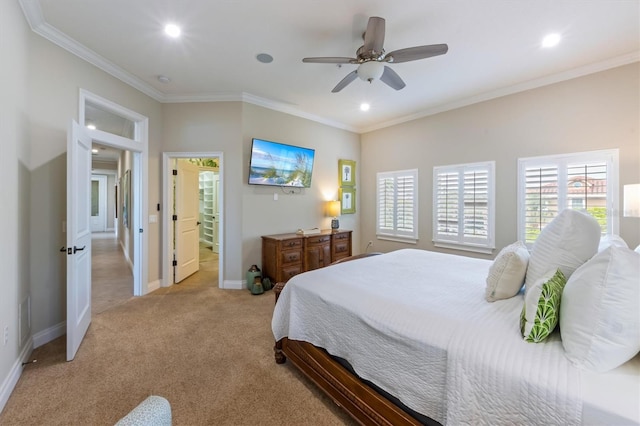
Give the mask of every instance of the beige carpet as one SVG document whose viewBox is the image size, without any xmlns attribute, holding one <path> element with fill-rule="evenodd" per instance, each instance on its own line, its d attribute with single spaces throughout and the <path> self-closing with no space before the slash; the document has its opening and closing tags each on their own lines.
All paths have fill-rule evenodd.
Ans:
<svg viewBox="0 0 640 426">
<path fill-rule="evenodd" d="M 253 297 L 248 291 L 222 290 L 211 284 L 198 282 L 195 277 L 178 285 L 158 290 L 144 297 L 134 298 L 96 315 L 74 361 L 65 363 L 65 341 L 64 336 L 35 350 L 33 356 L 39 362 L 27 366 L 0 417 L 0 425 L 108 425 L 114 423 L 150 394 L 165 396 L 172 405 L 174 425 L 329 425 L 354 424 L 346 415 L 291 366 L 275 364 L 272 351 L 273 343 L 270 325 L 274 299 L 273 292 Z"/>
<path fill-rule="evenodd" d="M 127 301 L 133 297 L 133 275 L 114 233 L 93 233 L 92 238 L 92 313 L 97 314 Z"/>
</svg>

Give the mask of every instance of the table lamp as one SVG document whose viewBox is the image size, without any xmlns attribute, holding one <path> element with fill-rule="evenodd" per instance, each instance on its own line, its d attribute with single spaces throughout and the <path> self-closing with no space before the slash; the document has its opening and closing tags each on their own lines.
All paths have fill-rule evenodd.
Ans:
<svg viewBox="0 0 640 426">
<path fill-rule="evenodd" d="M 331 229 L 336 231 L 339 227 L 339 221 L 337 218 L 340 214 L 341 205 L 339 201 L 336 200 L 332 201 L 326 201 L 326 215 L 333 218 L 331 222 Z"/>
</svg>

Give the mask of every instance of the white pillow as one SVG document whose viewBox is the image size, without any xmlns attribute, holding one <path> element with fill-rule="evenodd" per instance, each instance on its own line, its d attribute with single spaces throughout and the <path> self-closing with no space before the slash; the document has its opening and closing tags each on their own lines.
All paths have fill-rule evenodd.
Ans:
<svg viewBox="0 0 640 426">
<path fill-rule="evenodd" d="M 568 358 L 580 367 L 599 372 L 606 372 L 624 363 L 635 356 L 640 350 L 640 255 L 627 248 L 612 246 L 599 253 L 575 271 L 565 286 L 560 314 L 560 325 L 562 341 Z"/>
<path fill-rule="evenodd" d="M 544 341 L 553 331 L 558 324 L 561 308 L 562 293 L 567 281 L 560 268 L 546 273 L 531 286 L 525 298 L 520 317 L 520 328 L 525 341 L 536 343 Z"/>
<path fill-rule="evenodd" d="M 628 246 L 624 240 L 618 235 L 612 234 L 607 234 L 601 237 L 600 242 L 598 248 L 598 252 L 600 252 L 612 245 L 618 246 L 619 247 L 628 248 Z"/>
<path fill-rule="evenodd" d="M 503 248 L 499 253 L 490 267 L 486 282 L 487 283 L 485 297 L 487 301 L 492 302 L 498 300 L 511 298 L 517 294 L 523 286 L 529 259 L 529 253 L 525 243 L 518 241 Z"/>
<path fill-rule="evenodd" d="M 575 210 L 565 209 L 548 224 L 543 229 L 532 247 L 525 282 L 525 291 L 544 274 L 548 271 L 555 270 L 559 268 L 568 279 L 575 269 L 593 256 L 597 251 L 601 232 L 600 227 L 596 220 L 587 214 Z"/>
</svg>

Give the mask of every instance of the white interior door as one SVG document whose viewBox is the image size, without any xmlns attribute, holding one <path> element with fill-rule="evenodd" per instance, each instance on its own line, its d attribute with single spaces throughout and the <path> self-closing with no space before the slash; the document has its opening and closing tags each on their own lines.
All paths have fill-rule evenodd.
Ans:
<svg viewBox="0 0 640 426">
<path fill-rule="evenodd" d="M 175 213 L 177 217 L 175 221 L 175 254 L 174 283 L 178 283 L 199 270 L 199 167 L 184 160 L 177 160 L 177 174 L 175 178 Z"/>
<path fill-rule="evenodd" d="M 107 214 L 107 175 L 91 175 L 91 232 L 106 232 Z"/>
<path fill-rule="evenodd" d="M 68 133 L 67 160 L 67 322 L 67 361 L 73 360 L 91 322 L 91 229 L 90 225 L 91 209 L 91 141 L 84 128 L 72 120 Z"/>
</svg>

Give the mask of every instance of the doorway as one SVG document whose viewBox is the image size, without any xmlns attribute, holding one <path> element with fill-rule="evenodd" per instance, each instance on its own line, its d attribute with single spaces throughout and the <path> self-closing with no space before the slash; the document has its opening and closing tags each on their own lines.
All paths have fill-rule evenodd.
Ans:
<svg viewBox="0 0 640 426">
<path fill-rule="evenodd" d="M 107 228 L 107 176 L 99 174 L 92 174 L 91 179 L 91 233 L 105 232 Z"/>
<path fill-rule="evenodd" d="M 97 142 L 104 145 L 131 151 L 130 166 L 130 180 L 131 208 L 126 211 L 130 215 L 132 228 L 128 234 L 133 260 L 134 295 L 141 295 L 147 292 L 148 252 L 148 240 L 143 232 L 144 219 L 148 212 L 148 197 L 142 183 L 147 174 L 148 160 L 148 118 L 120 106 L 112 102 L 84 90 L 80 88 L 79 105 L 79 122 L 70 120 L 67 141 L 67 283 L 67 317 L 66 321 L 67 361 L 73 361 L 91 322 L 91 245 L 91 167 L 92 143 Z M 128 138 L 108 131 L 113 121 L 129 130 Z"/>
<path fill-rule="evenodd" d="M 168 213 L 162 216 L 164 233 L 167 237 L 163 245 L 163 286 L 170 286 L 174 284 L 176 266 L 183 263 L 188 265 L 190 256 L 195 251 L 198 258 L 199 270 L 187 279 L 199 281 L 217 276 L 216 286 L 224 289 L 223 258 L 224 251 L 223 188 L 223 152 L 168 152 L 163 154 L 163 188 L 165 209 Z M 190 220 L 197 222 L 196 239 L 187 239 L 190 248 L 185 249 L 179 240 L 182 230 L 175 231 L 181 218 L 186 216 L 175 213 L 174 209 L 181 209 L 176 204 L 182 196 L 175 193 L 180 180 L 174 176 L 174 170 L 178 170 L 179 162 L 190 165 L 188 169 L 195 167 L 198 173 L 193 189 L 196 193 L 196 217 Z M 187 216 L 192 216 L 187 211 Z"/>
<path fill-rule="evenodd" d="M 92 221 L 93 223 L 96 203 L 93 179 L 102 178 L 106 181 L 106 197 L 100 197 L 101 204 L 106 204 L 106 210 L 104 214 L 106 221 L 106 229 L 102 230 L 94 227 L 92 222 L 91 281 L 91 306 L 92 317 L 130 300 L 133 296 L 133 274 L 131 261 L 118 237 L 123 235 L 124 231 L 118 232 L 119 226 L 122 219 L 122 201 L 123 195 L 120 169 L 125 169 L 121 165 L 125 158 L 131 154 L 115 148 L 92 143 Z"/>
<path fill-rule="evenodd" d="M 80 89 L 79 123 L 87 127 L 92 143 L 119 152 L 124 152 L 118 173 L 118 196 L 122 203 L 118 205 L 120 223 L 126 219 L 120 215 L 126 201 L 127 212 L 126 226 L 116 226 L 116 232 L 120 234 L 126 250 L 125 254 L 132 266 L 133 278 L 133 296 L 140 296 L 149 292 L 148 278 L 148 258 L 141 253 L 148 253 L 148 239 L 145 233 L 146 223 L 145 219 L 148 215 L 148 199 L 147 188 L 143 183 L 148 175 L 148 118 L 83 89 Z M 126 182 L 121 179 L 126 175 Z"/>
</svg>

